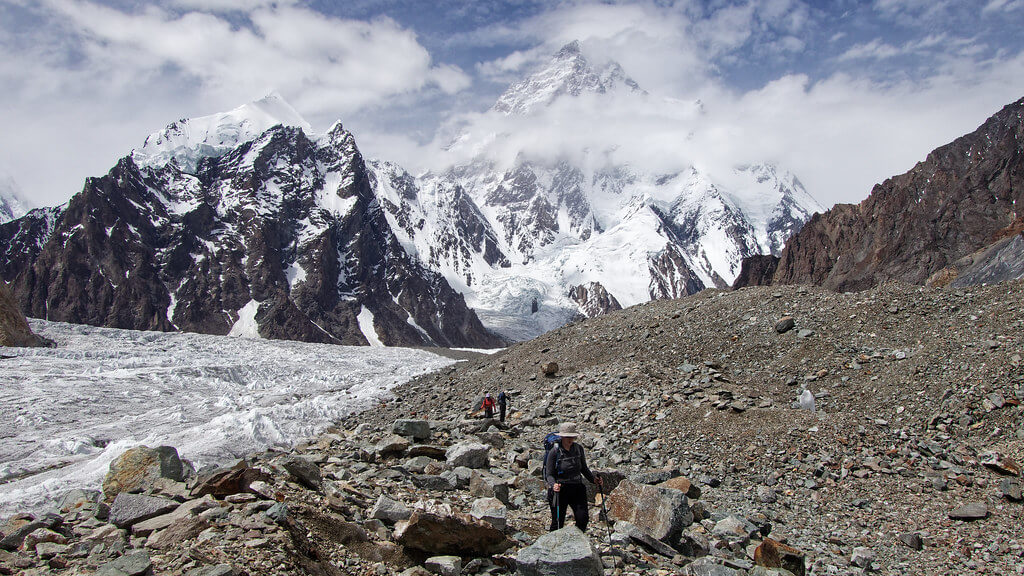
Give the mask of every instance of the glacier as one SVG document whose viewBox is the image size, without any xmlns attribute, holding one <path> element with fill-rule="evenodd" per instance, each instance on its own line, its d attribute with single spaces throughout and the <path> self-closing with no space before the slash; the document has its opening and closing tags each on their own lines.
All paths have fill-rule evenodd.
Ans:
<svg viewBox="0 0 1024 576">
<path fill-rule="evenodd" d="M 198 469 L 210 465 L 223 465 L 267 448 L 285 449 L 321 433 L 344 416 L 392 399 L 392 388 L 419 375 L 449 366 L 456 361 L 418 349 L 343 346 L 196 334 L 131 331 L 29 319 L 34 332 L 57 341 L 57 348 L 3 348 L 0 360 L 0 515 L 47 510 L 68 488 L 99 488 L 112 460 L 129 448 L 138 445 L 172 445 Z"/>
</svg>

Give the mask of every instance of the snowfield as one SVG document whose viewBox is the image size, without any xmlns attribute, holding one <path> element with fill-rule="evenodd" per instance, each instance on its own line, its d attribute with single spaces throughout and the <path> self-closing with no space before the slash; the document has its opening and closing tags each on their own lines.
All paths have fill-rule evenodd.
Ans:
<svg viewBox="0 0 1024 576">
<path fill-rule="evenodd" d="M 213 464 L 228 464 L 245 455 L 272 447 L 285 449 L 302 440 L 316 436 L 347 413 L 364 410 L 389 397 L 391 388 L 416 376 L 450 365 L 455 361 L 420 349 L 353 347 L 204 335 L 131 331 L 31 320 L 32 330 L 59 343 L 56 349 L 0 348 L 0 488 L 0 515 L 47 509 L 65 490 L 78 487 L 98 489 L 111 461 L 133 445 L 172 445 L 198 468 Z"/>
</svg>

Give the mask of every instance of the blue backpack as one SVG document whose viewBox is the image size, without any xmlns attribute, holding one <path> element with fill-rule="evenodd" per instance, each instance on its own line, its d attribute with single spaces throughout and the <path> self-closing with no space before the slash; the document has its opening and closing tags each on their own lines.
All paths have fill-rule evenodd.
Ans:
<svg viewBox="0 0 1024 576">
<path fill-rule="evenodd" d="M 543 441 L 544 451 L 544 465 L 542 472 L 543 477 L 546 478 L 548 474 L 547 465 L 547 457 L 551 450 L 559 445 L 561 439 L 557 433 L 553 432 L 547 434 Z M 556 470 L 558 463 L 558 459 L 556 455 Z"/>
</svg>

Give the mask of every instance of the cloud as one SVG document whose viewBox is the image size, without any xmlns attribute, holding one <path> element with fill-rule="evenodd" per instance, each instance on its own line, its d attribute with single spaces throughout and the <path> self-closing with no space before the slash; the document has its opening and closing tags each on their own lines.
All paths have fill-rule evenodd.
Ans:
<svg viewBox="0 0 1024 576">
<path fill-rule="evenodd" d="M 68 177 L 48 171 L 21 169 L 15 175 L 30 194 L 44 196 L 39 202 L 56 201 L 80 188 L 83 175 L 101 175 L 149 133 L 182 116 L 206 114 L 233 108 L 276 89 L 321 130 L 337 119 L 384 106 L 391 100 L 419 92 L 457 93 L 471 85 L 471 78 L 454 64 L 435 63 L 414 32 L 385 17 L 364 21 L 334 18 L 285 2 L 242 2 L 226 0 L 203 4 L 203 11 L 174 11 L 150 5 L 126 11 L 83 0 L 46 0 L 42 3 L 14 5 L 18 15 L 34 26 L 3 25 L 0 35 L 0 80 L 6 88 L 0 96 L 0 120 L 8 127 L 19 127 L 28 133 L 25 138 L 0 141 L 0 152 L 16 166 L 36 166 L 40 152 L 59 150 L 59 156 L 68 159 Z M 190 8 L 200 3 L 184 0 L 175 3 L 176 8 Z"/>
<path fill-rule="evenodd" d="M 1024 8 L 1024 0 L 992 0 L 986 4 L 982 11 L 983 14 L 989 14 L 995 12 L 1008 12 Z"/>
</svg>

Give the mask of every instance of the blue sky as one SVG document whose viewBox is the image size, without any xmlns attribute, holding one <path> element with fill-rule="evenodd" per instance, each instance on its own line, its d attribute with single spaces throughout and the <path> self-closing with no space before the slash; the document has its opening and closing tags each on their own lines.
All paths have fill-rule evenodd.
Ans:
<svg viewBox="0 0 1024 576">
<path fill-rule="evenodd" d="M 412 0 L 169 0 L 161 3 L 118 0 L 0 0 L 0 120 L 6 128 L 0 136 L 0 171 L 14 177 L 28 201 L 43 205 L 61 202 L 79 190 L 85 177 L 103 174 L 150 133 L 179 118 L 224 111 L 277 90 L 320 131 L 341 119 L 368 155 L 396 161 L 414 171 L 440 167 L 448 160 L 440 150 L 450 127 L 485 126 L 486 111 L 508 84 L 542 65 L 564 42 L 580 39 L 589 58 L 616 61 L 660 103 L 644 113 L 673 115 L 665 103 L 701 100 L 709 111 L 700 129 L 710 135 L 705 156 L 731 161 L 770 160 L 791 168 L 823 203 L 862 200 L 875 182 L 909 169 L 931 149 L 971 130 L 998 109 L 1024 95 L 1024 0 L 895 0 L 811 2 L 796 0 L 599 2 Z M 630 122 L 631 110 L 614 110 L 617 135 L 640 151 L 645 142 L 644 122 Z M 580 110 L 602 120 L 609 111 Z M 683 139 L 691 127 L 673 125 Z M 672 133 L 663 133 L 657 141 L 672 142 Z"/>
</svg>

